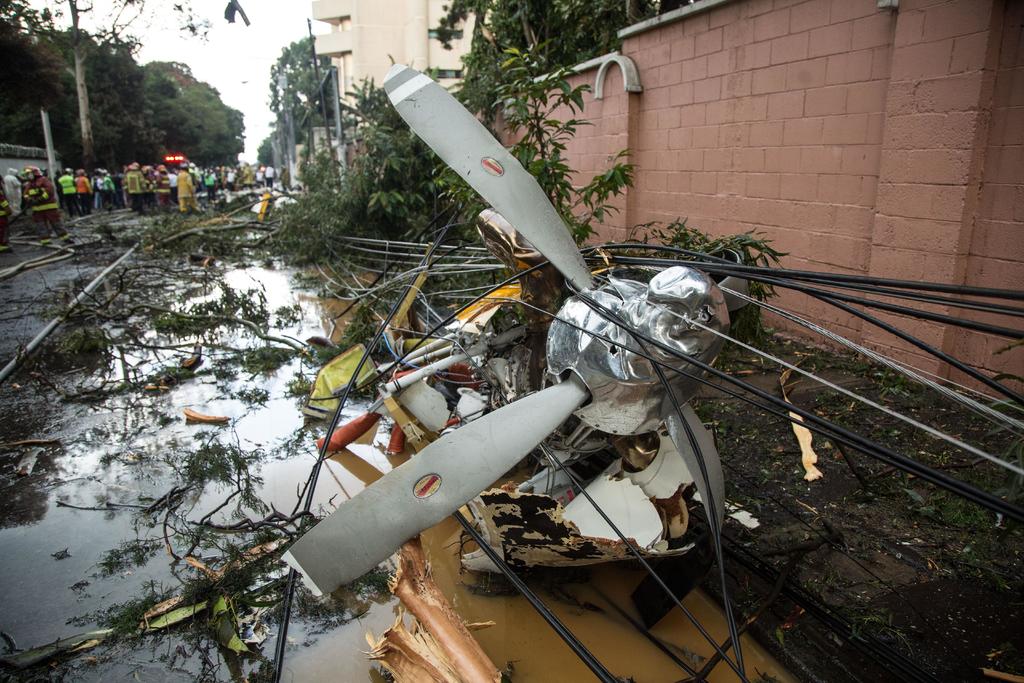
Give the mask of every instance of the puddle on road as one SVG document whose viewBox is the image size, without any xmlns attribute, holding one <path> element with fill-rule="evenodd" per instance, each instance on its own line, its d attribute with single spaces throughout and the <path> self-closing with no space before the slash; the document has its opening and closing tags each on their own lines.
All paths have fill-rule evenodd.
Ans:
<svg viewBox="0 0 1024 683">
<path fill-rule="evenodd" d="M 204 373 L 160 395 L 112 396 L 100 408 L 66 403 L 38 436 L 61 439 L 65 448 L 45 451 L 32 475 L 8 485 L 0 499 L 0 626 L 24 649 L 91 628 L 88 624 L 67 625 L 70 618 L 95 612 L 137 596 L 149 580 L 169 588 L 177 585 L 162 549 L 146 564 L 104 578 L 96 566 L 107 550 L 141 535 L 154 539 L 154 531 L 136 523 L 133 511 L 87 511 L 58 506 L 58 501 L 86 507 L 163 495 L 174 481 L 166 454 L 197 447 L 197 434 L 211 435 L 271 454 L 259 466 L 261 498 L 279 510 L 290 510 L 315 458 L 315 431 L 304 431 L 299 398 L 288 396 L 285 387 L 302 364 L 297 358 L 270 375 L 242 374 L 228 381 Z M 437 582 L 467 622 L 495 620 L 496 625 L 475 634 L 498 668 L 513 663 L 513 681 L 590 680 L 589 672 L 522 597 L 474 594 L 463 582 L 457 559 L 457 524 L 451 518 L 423 534 Z M 581 604 L 595 605 L 604 611 L 591 611 L 557 598 L 539 584 L 533 586 L 549 606 L 612 672 L 640 682 L 678 680 L 686 675 L 610 606 L 613 601 L 638 618 L 628 597 L 643 573 L 625 566 L 607 565 L 589 568 L 587 582 L 559 586 Z M 394 622 L 397 603 L 391 596 L 336 596 L 361 617 L 325 631 L 322 623 L 292 619 L 284 680 L 383 681 L 364 655 L 367 630 L 378 635 Z M 311 295 L 292 292 L 290 269 L 240 268 L 227 272 L 225 282 L 236 289 L 261 288 L 270 311 L 298 304 L 299 319 L 274 332 L 303 339 L 311 335 L 339 336 L 331 321 L 344 304 L 322 303 Z M 125 647 L 97 648 L 100 664 L 75 670 L 76 680 L 105 680 L 141 676 L 146 680 L 193 679 L 196 665 L 166 664 L 177 637 L 144 638 L 127 656 L 109 656 Z M 358 456 L 328 461 L 319 479 L 313 508 L 325 512 L 361 490 L 376 474 L 397 465 L 374 446 L 352 446 Z M 651 631 L 683 659 L 708 656 L 712 649 L 678 611 L 674 611 Z M 720 609 L 703 594 L 689 595 L 685 604 L 721 642 L 727 635 Z M 769 672 L 779 680 L 794 680 L 749 638 L 743 642 L 748 671 Z M 180 414 L 183 407 L 232 417 L 231 428 L 187 425 Z M 223 499 L 222 493 L 210 489 L 190 502 L 194 520 Z M 271 396 L 264 405 L 252 405 L 230 396 L 242 389 L 263 389 Z M 710 680 L 736 680 L 726 666 L 719 665 Z M 356 417 L 363 407 L 356 403 L 346 408 L 346 417 Z M 264 656 L 273 657 L 273 636 L 263 644 Z M 71 557 L 57 561 L 51 554 L 66 548 Z M 195 300 L 217 296 L 212 292 L 197 293 Z M 171 419 L 162 427 L 156 422 L 161 414 Z"/>
</svg>

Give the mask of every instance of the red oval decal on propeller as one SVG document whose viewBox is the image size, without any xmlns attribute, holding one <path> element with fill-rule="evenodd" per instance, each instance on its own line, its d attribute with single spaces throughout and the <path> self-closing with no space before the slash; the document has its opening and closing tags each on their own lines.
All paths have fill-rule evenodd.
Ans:
<svg viewBox="0 0 1024 683">
<path fill-rule="evenodd" d="M 500 177 L 504 174 L 504 170 L 501 164 L 496 160 L 490 157 L 484 157 L 481 161 L 481 165 L 485 171 L 492 175 Z"/>
<path fill-rule="evenodd" d="M 415 497 L 422 499 L 428 498 L 436 492 L 440 487 L 442 479 L 437 473 L 431 473 L 419 479 L 415 484 L 413 490 Z"/>
</svg>

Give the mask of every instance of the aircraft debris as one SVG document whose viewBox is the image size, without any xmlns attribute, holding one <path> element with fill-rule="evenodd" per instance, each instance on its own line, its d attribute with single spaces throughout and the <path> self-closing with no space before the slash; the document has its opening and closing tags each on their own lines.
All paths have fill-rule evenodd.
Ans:
<svg viewBox="0 0 1024 683">
<path fill-rule="evenodd" d="M 203 363 L 202 348 L 201 344 L 196 343 L 192 355 L 182 360 L 179 367 L 190 370 L 193 370 L 199 367 Z"/>
<path fill-rule="evenodd" d="M 17 476 L 22 477 L 29 476 L 33 471 L 39 456 L 43 450 L 42 448 L 34 448 L 21 457 L 15 468 Z"/>
<path fill-rule="evenodd" d="M 226 416 L 217 416 L 204 414 L 189 408 L 184 408 L 183 411 L 187 422 L 192 423 L 213 424 L 222 425 L 230 422 L 230 418 Z"/>
<path fill-rule="evenodd" d="M 338 405 L 338 395 L 348 384 L 355 372 L 360 360 L 365 353 L 365 347 L 360 343 L 338 355 L 320 369 L 312 385 L 303 413 L 311 418 L 322 419 L 330 417 Z M 369 361 L 363 366 L 357 381 L 360 386 L 375 376 L 375 366 Z"/>
<path fill-rule="evenodd" d="M 794 420 L 791 424 L 792 429 L 798 441 L 801 451 L 801 462 L 805 471 L 804 480 L 809 481 L 814 481 L 825 476 L 816 465 L 819 457 L 812 447 L 813 435 L 803 424 L 803 417 L 791 411 L 788 415 Z M 791 374 L 792 369 L 787 369 L 781 373 L 779 381 L 783 399 L 790 404 L 787 392 L 786 384 Z"/>
</svg>

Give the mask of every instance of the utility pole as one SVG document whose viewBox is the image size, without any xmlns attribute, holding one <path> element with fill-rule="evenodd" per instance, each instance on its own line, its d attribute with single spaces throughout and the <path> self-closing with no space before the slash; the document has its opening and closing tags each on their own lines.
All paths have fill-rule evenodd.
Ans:
<svg viewBox="0 0 1024 683">
<path fill-rule="evenodd" d="M 328 73 L 331 85 L 331 94 L 335 124 L 335 134 L 337 142 L 339 160 L 343 172 L 346 170 L 347 163 L 343 127 L 341 113 L 338 77 L 338 69 L 332 65 Z"/>
<path fill-rule="evenodd" d="M 41 108 L 40 111 L 49 168 L 49 176 L 51 180 L 56 181 L 57 175 L 56 160 L 48 112 L 45 108 Z"/>
<path fill-rule="evenodd" d="M 318 57 L 315 50 L 315 39 L 312 32 L 312 28 L 311 19 L 307 19 L 308 34 L 310 39 L 311 53 L 314 69 L 315 77 L 319 85 L 320 106 L 323 120 L 328 149 L 333 153 L 334 149 L 331 140 L 330 126 L 322 80 L 321 77 Z"/>
<path fill-rule="evenodd" d="M 289 182 L 293 184 L 297 181 L 296 175 L 297 167 L 296 162 L 294 128 L 291 105 L 287 95 L 288 81 L 286 73 L 282 70 L 278 78 L 278 86 L 282 96 L 282 110 L 281 127 L 282 143 L 284 162 L 287 166 Z"/>
</svg>

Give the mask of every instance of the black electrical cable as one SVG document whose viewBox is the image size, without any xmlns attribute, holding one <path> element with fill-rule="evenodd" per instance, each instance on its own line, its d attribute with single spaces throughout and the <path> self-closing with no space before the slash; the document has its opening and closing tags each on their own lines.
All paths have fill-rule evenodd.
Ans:
<svg viewBox="0 0 1024 683">
<path fill-rule="evenodd" d="M 520 593 L 595 675 L 602 683 L 619 683 L 620 679 L 611 674 L 606 668 L 547 607 L 526 583 L 522 581 L 479 533 L 460 511 L 456 510 L 453 515 L 466 532 L 516 589 Z"/>
<path fill-rule="evenodd" d="M 937 294 L 914 291 L 907 291 L 884 287 L 872 287 L 863 285 L 844 283 L 821 282 L 817 283 L 823 286 L 836 287 L 869 294 L 888 296 L 922 303 L 959 308 L 1014 317 L 1024 317 L 1024 308 L 991 303 L 984 303 L 962 299 L 956 299 Z"/>
<path fill-rule="evenodd" d="M 887 458 L 886 448 L 878 446 L 882 451 L 878 453 L 873 452 L 872 446 L 876 446 L 871 442 L 859 437 L 859 435 L 853 434 L 835 425 L 834 426 L 838 431 L 833 431 L 830 427 L 828 421 L 817 419 L 816 431 L 819 431 L 830 438 L 833 438 L 842 443 L 845 443 L 864 452 L 872 455 L 901 469 L 903 469 L 898 462 L 894 462 Z M 769 405 L 755 401 L 749 397 L 737 393 L 714 384 L 707 380 L 701 378 L 704 383 L 722 390 L 728 394 L 752 404 L 766 409 L 775 414 L 776 414 L 785 419 L 794 420 L 791 416 L 788 415 L 787 409 L 791 407 L 795 408 L 795 406 L 790 406 L 787 403 L 784 409 L 775 408 Z M 447 318 L 436 325 L 431 332 L 425 335 L 424 339 L 428 338 L 447 324 L 453 320 L 454 320 L 458 311 Z M 962 492 L 946 486 L 950 490 L 957 494 L 972 500 L 988 507 L 983 500 L 978 500 L 973 497 Z M 506 284 L 517 279 L 527 273 L 519 272 L 506 280 L 501 284 Z M 923 476 L 919 472 L 919 475 L 937 485 L 942 486 L 944 485 L 940 482 L 936 482 L 927 476 Z M 968 485 L 964 484 L 968 492 L 973 491 L 986 495 L 984 492 L 978 492 Z M 472 301 L 459 308 L 458 310 L 462 310 L 472 304 Z M 743 386 L 747 383 L 739 382 L 739 385 L 749 391 L 749 387 Z M 761 396 L 770 401 L 775 397 L 769 396 L 771 395 Z M 539 264 L 528 270 L 531 270 L 543 266 L 544 264 Z M 1006 510 L 997 510 L 996 511 L 1006 514 Z M 675 372 L 682 372 L 673 368 L 669 368 Z M 727 376 L 723 378 L 731 381 L 731 378 Z M 672 350 L 668 348 L 667 352 L 672 354 Z M 659 362 L 655 359 L 650 359 L 656 363 Z M 486 296 L 486 294 L 474 300 L 478 300 L 484 296 Z M 722 261 L 731 265 L 731 262 L 726 261 Z M 1008 516 L 1014 517 L 1014 514 L 1008 514 Z M 759 395 L 756 390 L 753 394 Z M 710 366 L 707 370 L 713 370 Z M 928 470 L 925 466 L 919 466 Z M 951 480 L 956 483 L 960 483 L 955 480 Z M 912 460 L 910 465 L 914 464 Z M 1000 504 L 1003 502 L 997 500 Z M 816 417 L 812 415 L 811 418 Z"/>
<path fill-rule="evenodd" d="M 880 658 L 895 657 L 894 663 L 898 669 L 909 672 L 911 680 L 923 680 L 932 681 L 928 674 L 914 664 L 897 653 L 887 649 L 879 643 L 885 650 L 886 655 L 879 655 Z M 748 398 L 728 388 L 712 384 L 706 380 L 701 380 L 706 384 L 715 388 L 739 400 L 743 400 L 763 409 L 772 414 L 776 415 L 782 419 L 795 422 L 795 420 L 787 412 L 766 404 L 759 403 Z M 562 320 L 563 323 L 574 327 L 608 343 L 630 351 L 636 353 L 636 349 L 631 349 L 608 337 L 585 330 L 580 326 L 574 324 L 567 321 Z M 853 447 L 858 447 L 858 444 L 852 443 L 845 439 L 840 435 L 829 432 L 815 427 L 815 431 L 818 431 L 827 437 L 841 443 L 845 443 Z M 654 364 L 670 370 L 678 374 L 683 372 L 651 356 L 639 353 Z M 872 642 L 877 642 L 869 638 L 865 641 L 859 642 L 856 645 L 867 653 L 871 655 L 873 651 L 869 647 Z M 814 598 L 804 591 L 805 599 L 808 603 L 813 602 Z M 843 629 L 841 628 L 836 632 L 843 633 L 845 638 L 850 632 L 848 628 Z M 572 472 L 566 472 L 574 482 L 576 486 L 582 488 L 579 483 L 572 476 Z M 602 512 L 600 508 L 591 501 L 592 505 L 600 512 Z M 614 528 L 614 524 L 606 519 L 606 521 Z M 820 609 L 828 610 L 827 606 Z M 919 674 L 923 674 L 926 677 L 922 678 Z M 846 624 L 841 621 L 835 623 Z M 782 506 L 785 509 L 789 509 Z"/>
<path fill-rule="evenodd" d="M 658 584 L 662 591 L 684 614 L 712 646 L 723 659 L 744 682 L 748 680 L 742 668 L 742 661 L 734 662 L 728 658 L 724 650 L 680 599 L 656 572 L 634 546 L 633 542 L 625 535 L 591 496 L 584 485 L 567 466 L 556 458 L 548 457 L 549 461 L 570 478 L 569 479 L 619 538 L 626 548 L 642 566 L 650 577 Z M 687 670 L 692 675 L 696 675 L 697 671 Z M 708 520 L 715 515 L 709 513 Z"/>
<path fill-rule="evenodd" d="M 742 396 L 724 387 L 716 387 L 720 390 L 739 399 L 744 400 L 765 409 L 769 412 L 789 421 L 796 421 L 789 414 L 788 412 L 774 407 L 753 401 L 747 397 Z M 853 442 L 839 434 L 834 433 L 829 430 L 824 430 L 816 427 L 815 431 L 819 431 L 824 435 L 841 443 L 845 443 L 860 450 L 866 450 L 863 444 Z M 611 344 L 616 344 L 615 341 L 598 334 L 592 335 Z M 653 363 L 658 364 L 659 360 L 647 356 L 648 360 L 651 360 Z M 664 366 L 669 368 L 678 373 L 680 371 L 670 366 Z M 954 491 L 960 495 L 964 495 L 962 492 Z M 563 321 L 564 323 L 572 325 L 572 323 L 568 323 L 567 321 Z M 578 326 L 573 325 L 579 329 L 583 329 Z M 711 383 L 705 381 L 706 385 Z M 898 467 L 899 465 L 894 463 L 894 465 Z M 968 490 L 971 487 L 967 486 Z M 980 502 L 976 500 L 973 502 Z M 965 496 L 969 498 L 971 496 Z M 983 501 L 981 504 L 984 505 Z"/>
<path fill-rule="evenodd" d="M 920 282 L 887 278 L 776 268 L 742 265 L 715 255 L 664 245 L 655 245 L 639 243 L 612 243 L 595 246 L 584 250 L 588 253 L 602 249 L 637 249 L 677 253 L 686 255 L 704 262 L 714 262 L 732 265 L 739 271 L 750 274 L 767 274 L 782 277 L 820 281 L 825 279 L 835 282 L 847 282 L 868 285 L 877 285 L 980 297 L 1001 298 L 1024 301 L 1024 291 L 977 287 L 930 282 Z"/>
<path fill-rule="evenodd" d="M 720 272 L 763 282 L 787 289 L 801 292 L 818 299 L 880 328 L 952 366 L 995 391 L 1017 402 L 1024 403 L 1024 396 L 1014 391 L 1003 384 L 985 375 L 945 352 L 935 348 L 914 336 L 866 312 L 857 309 L 833 298 L 835 293 L 769 276 L 750 275 L 736 271 L 732 266 L 711 265 L 706 269 L 710 272 Z M 638 259 L 626 256 L 625 261 L 641 265 L 663 266 L 682 263 L 669 259 Z M 914 309 L 906 309 L 913 314 Z"/>
<path fill-rule="evenodd" d="M 881 309 L 895 313 L 961 327 L 967 329 L 1014 339 L 1024 338 L 1024 331 L 989 324 L 948 315 L 915 309 L 890 303 L 857 297 L 839 292 L 818 289 L 810 285 L 793 283 L 776 276 L 767 277 L 748 276 L 736 270 L 735 266 L 720 266 L 716 264 L 700 264 L 701 269 L 714 273 L 726 272 L 731 275 L 770 283 L 774 285 L 805 292 L 816 292 L 827 295 L 838 300 Z M 678 261 L 667 259 L 651 259 L 640 257 L 618 257 L 614 260 L 625 264 L 656 265 L 666 266 L 670 264 L 683 265 Z"/>
</svg>

